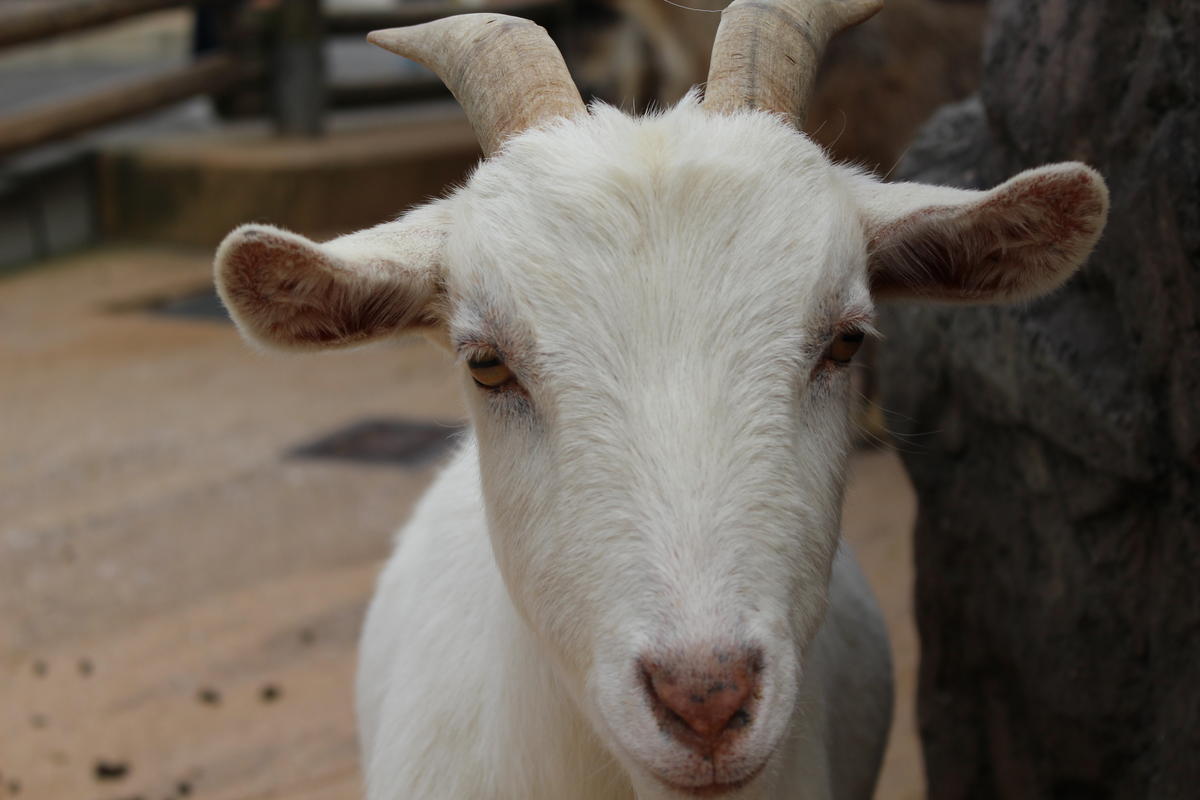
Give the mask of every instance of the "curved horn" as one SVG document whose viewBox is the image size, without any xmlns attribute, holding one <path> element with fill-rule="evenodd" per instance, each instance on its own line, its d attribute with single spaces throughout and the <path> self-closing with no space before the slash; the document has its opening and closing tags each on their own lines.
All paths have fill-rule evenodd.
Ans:
<svg viewBox="0 0 1200 800">
<path fill-rule="evenodd" d="M 429 67 L 445 83 L 463 107 L 486 156 L 495 152 L 505 139 L 545 120 L 578 114 L 587 110 L 558 50 L 544 29 L 529 20 L 498 14 L 464 14 L 414 26 L 374 31 L 367 36 L 369 42 Z"/>
<path fill-rule="evenodd" d="M 704 104 L 706 110 L 724 113 L 750 108 L 779 112 L 790 115 L 797 126 L 803 125 L 817 69 L 828 41 L 838 32 L 870 17 L 882 7 L 883 0 L 734 0 L 723 12 L 713 48 Z"/>
</svg>

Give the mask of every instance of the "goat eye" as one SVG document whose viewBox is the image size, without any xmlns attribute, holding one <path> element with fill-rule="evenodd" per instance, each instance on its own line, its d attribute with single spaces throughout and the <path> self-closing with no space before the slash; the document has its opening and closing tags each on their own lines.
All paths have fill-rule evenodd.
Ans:
<svg viewBox="0 0 1200 800">
<path fill-rule="evenodd" d="M 468 367 L 472 377 L 476 384 L 485 389 L 493 389 L 500 388 L 514 379 L 514 375 L 497 355 L 486 358 L 468 361 Z"/>
<path fill-rule="evenodd" d="M 837 364 L 848 365 L 864 341 L 864 333 L 860 331 L 848 331 L 839 334 L 834 338 L 825 354 L 825 358 Z"/>
</svg>

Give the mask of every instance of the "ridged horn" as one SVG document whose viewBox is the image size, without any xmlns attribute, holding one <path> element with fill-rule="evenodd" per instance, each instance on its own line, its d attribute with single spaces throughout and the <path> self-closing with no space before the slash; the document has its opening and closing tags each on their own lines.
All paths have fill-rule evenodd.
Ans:
<svg viewBox="0 0 1200 800">
<path fill-rule="evenodd" d="M 369 42 L 424 65 L 436 73 L 462 105 L 486 156 L 496 152 L 505 139 L 544 121 L 584 113 L 586 109 L 557 48 L 544 29 L 531 21 L 504 14 L 462 14 L 419 25 L 374 31 L 367 36 Z"/>
<path fill-rule="evenodd" d="M 883 0 L 735 0 L 723 11 L 713 47 L 704 104 L 706 110 L 727 114 L 742 109 L 761 109 L 790 115 L 797 127 L 803 125 L 820 61 L 830 39 L 840 31 L 866 20 L 882 7 Z"/>
</svg>

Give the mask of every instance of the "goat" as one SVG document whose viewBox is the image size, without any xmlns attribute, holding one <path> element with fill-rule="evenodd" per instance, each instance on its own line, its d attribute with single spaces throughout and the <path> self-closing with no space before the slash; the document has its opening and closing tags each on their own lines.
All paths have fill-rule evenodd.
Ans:
<svg viewBox="0 0 1200 800">
<path fill-rule="evenodd" d="M 1107 191 L 1100 175 L 1079 163 L 1027 170 L 988 192 L 885 182 L 832 162 L 799 130 L 821 52 L 832 34 L 875 13 L 880 0 L 737 0 L 723 13 L 706 88 L 665 111 L 637 118 L 600 104 L 585 107 L 550 37 L 532 22 L 476 13 L 369 35 L 372 42 L 432 67 L 460 100 L 486 154 L 464 186 L 395 220 L 321 244 L 267 225 L 246 225 L 229 234 L 215 256 L 218 289 L 243 334 L 258 345 L 290 351 L 345 347 L 419 331 L 458 357 L 473 430 L 417 506 L 380 578 L 362 635 L 357 704 L 367 795 L 372 800 L 494 798 L 869 798 L 891 719 L 890 655 L 880 612 L 849 551 L 839 543 L 840 507 L 851 439 L 849 366 L 883 299 L 973 303 L 1020 301 L 1052 290 L 1072 274 L 1097 240 L 1107 214 Z"/>
</svg>

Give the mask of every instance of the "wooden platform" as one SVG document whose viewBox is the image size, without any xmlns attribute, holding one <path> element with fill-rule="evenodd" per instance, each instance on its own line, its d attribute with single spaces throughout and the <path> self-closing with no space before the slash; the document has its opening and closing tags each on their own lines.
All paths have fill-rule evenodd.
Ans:
<svg viewBox="0 0 1200 800">
<path fill-rule="evenodd" d="M 368 418 L 453 423 L 462 416 L 457 387 L 445 357 L 419 341 L 327 356 L 270 358 L 247 350 L 227 323 L 151 313 L 149 307 L 208 284 L 208 252 L 109 248 L 0 281 L 0 800 L 169 800 L 349 800 L 360 796 L 352 710 L 352 668 L 362 612 L 393 532 L 435 469 L 293 457 L 295 448 Z M 910 709 L 916 651 L 909 604 L 912 496 L 892 454 L 867 451 L 857 456 L 846 516 L 847 529 L 886 605 L 896 650 L 903 702 L 879 798 L 911 800 L 923 795 Z"/>
<path fill-rule="evenodd" d="M 247 221 L 269 222 L 319 238 L 347 232 L 394 218 L 411 206 L 443 194 L 447 187 L 461 183 L 480 155 L 475 136 L 459 106 L 447 100 L 395 111 L 359 114 L 333 120 L 328 135 L 314 139 L 280 139 L 262 125 L 106 147 L 98 157 L 99 205 L 105 234 L 174 243 L 213 246 L 232 228 Z"/>
</svg>

